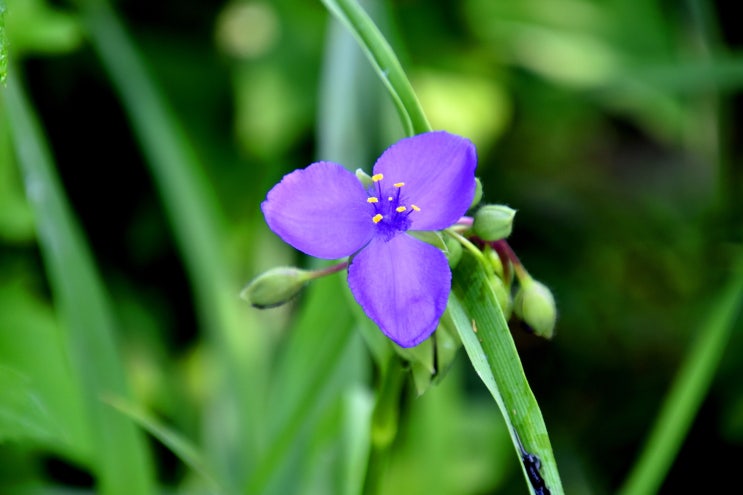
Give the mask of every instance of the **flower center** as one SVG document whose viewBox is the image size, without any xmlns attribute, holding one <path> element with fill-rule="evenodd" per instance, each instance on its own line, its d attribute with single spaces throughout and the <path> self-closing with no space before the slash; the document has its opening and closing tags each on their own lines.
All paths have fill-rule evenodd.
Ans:
<svg viewBox="0 0 743 495">
<path fill-rule="evenodd" d="M 382 183 L 384 174 L 375 174 L 372 179 L 376 187 L 371 190 L 366 202 L 374 206 L 374 214 L 371 219 L 377 227 L 379 233 L 387 242 L 398 233 L 409 229 L 411 221 L 408 217 L 411 213 L 420 211 L 419 207 L 411 203 L 407 203 L 406 198 L 402 192 L 405 182 L 398 182 L 386 187 Z"/>
</svg>

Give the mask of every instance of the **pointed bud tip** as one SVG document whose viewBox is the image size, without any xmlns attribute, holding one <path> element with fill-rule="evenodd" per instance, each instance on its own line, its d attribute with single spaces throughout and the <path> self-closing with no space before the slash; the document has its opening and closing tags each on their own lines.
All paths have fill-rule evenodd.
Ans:
<svg viewBox="0 0 743 495">
<path fill-rule="evenodd" d="M 278 267 L 269 270 L 251 280 L 240 293 L 240 297 L 259 309 L 266 309 L 283 305 L 297 295 L 311 278 L 311 272 L 292 267 Z"/>
<path fill-rule="evenodd" d="M 533 280 L 524 287 L 520 288 L 515 298 L 513 307 L 515 314 L 525 322 L 533 331 L 537 335 L 544 338 L 551 339 L 554 335 L 554 331 L 557 315 L 555 300 L 550 290 L 544 284 Z"/>
<path fill-rule="evenodd" d="M 474 216 L 473 229 L 476 235 L 485 241 L 494 241 L 507 238 L 511 234 L 513 222 L 516 210 L 504 205 L 486 205 L 477 210 Z"/>
</svg>

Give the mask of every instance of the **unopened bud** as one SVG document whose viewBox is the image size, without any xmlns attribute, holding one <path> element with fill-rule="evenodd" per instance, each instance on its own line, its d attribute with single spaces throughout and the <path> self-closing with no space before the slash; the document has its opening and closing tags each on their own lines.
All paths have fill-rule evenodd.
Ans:
<svg viewBox="0 0 743 495">
<path fill-rule="evenodd" d="M 502 261 L 497 252 L 490 247 L 491 246 L 486 246 L 483 252 L 485 258 L 489 264 L 492 268 L 497 277 L 504 279 L 504 269 Z"/>
<path fill-rule="evenodd" d="M 279 306 L 289 301 L 301 291 L 304 286 L 312 277 L 312 272 L 292 267 L 277 267 L 267 271 L 250 281 L 240 293 L 240 297 L 256 308 L 263 309 Z"/>
<path fill-rule="evenodd" d="M 483 188 L 482 183 L 480 179 L 476 177 L 475 180 L 476 186 L 474 196 L 471 204 L 469 208 L 470 210 L 479 204 L 482 198 L 483 194 Z"/>
<path fill-rule="evenodd" d="M 514 313 L 531 328 L 536 335 L 549 339 L 553 337 L 557 315 L 555 301 L 551 291 L 543 284 L 534 280 L 529 280 L 525 285 L 521 287 L 516 295 L 514 302 Z"/>
<path fill-rule="evenodd" d="M 462 246 L 458 240 L 453 237 L 449 235 L 444 235 L 443 237 L 446 248 L 445 254 L 450 268 L 455 268 L 461 259 L 463 250 Z"/>
<path fill-rule="evenodd" d="M 513 222 L 516 210 L 504 205 L 486 205 L 481 208 L 475 213 L 474 218 L 473 229 L 476 235 L 485 241 L 494 241 L 507 238 L 511 234 Z"/>
<path fill-rule="evenodd" d="M 491 287 L 496 297 L 496 299 L 507 321 L 509 319 L 513 308 L 513 305 L 510 292 L 501 278 L 496 276 L 497 277 L 489 277 Z"/>
</svg>

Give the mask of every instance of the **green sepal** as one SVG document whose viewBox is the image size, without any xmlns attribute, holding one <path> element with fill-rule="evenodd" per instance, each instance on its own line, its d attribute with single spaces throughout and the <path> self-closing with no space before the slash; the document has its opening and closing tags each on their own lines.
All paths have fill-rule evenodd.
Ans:
<svg viewBox="0 0 743 495">
<path fill-rule="evenodd" d="M 355 172 L 356 177 L 362 184 L 366 190 L 372 187 L 374 183 L 371 177 L 363 170 L 359 168 Z"/>
<path fill-rule="evenodd" d="M 476 176 L 475 181 L 476 186 L 474 196 L 469 209 L 473 209 L 478 205 L 482 199 L 483 195 L 483 188 L 481 180 Z"/>
</svg>

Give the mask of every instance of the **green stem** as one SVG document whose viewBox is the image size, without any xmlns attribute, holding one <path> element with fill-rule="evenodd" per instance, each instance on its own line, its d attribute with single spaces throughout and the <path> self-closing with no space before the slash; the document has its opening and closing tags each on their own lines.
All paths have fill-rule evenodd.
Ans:
<svg viewBox="0 0 743 495">
<path fill-rule="evenodd" d="M 499 255 L 505 267 L 507 261 L 512 266 L 521 286 L 523 287 L 531 283 L 533 279 L 525 268 L 516 254 L 505 239 L 492 242 L 492 246 Z"/>
<path fill-rule="evenodd" d="M 398 357 L 394 354 L 391 358 L 382 382 L 379 386 L 376 405 L 373 412 L 371 433 L 372 449 L 364 489 L 365 495 L 373 495 L 379 492 L 381 480 L 389 462 L 391 450 L 398 431 L 401 397 L 406 378 L 408 373 L 402 366 Z"/>
<path fill-rule="evenodd" d="M 345 261 L 335 265 L 329 266 L 325 268 L 311 271 L 311 279 L 315 279 L 330 275 L 337 272 L 341 271 L 347 268 L 349 264 L 349 261 Z"/>
</svg>

